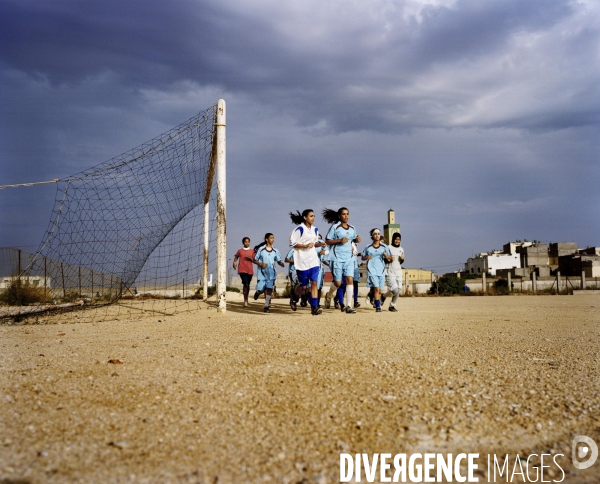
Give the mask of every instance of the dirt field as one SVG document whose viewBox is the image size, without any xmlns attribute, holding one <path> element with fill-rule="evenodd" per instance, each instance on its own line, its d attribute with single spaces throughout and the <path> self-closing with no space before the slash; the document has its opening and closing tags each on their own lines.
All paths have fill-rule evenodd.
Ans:
<svg viewBox="0 0 600 484">
<path fill-rule="evenodd" d="M 487 483 L 487 454 L 509 455 L 511 469 L 517 454 L 565 454 L 557 458 L 567 483 L 600 483 L 600 461 L 587 470 L 575 470 L 571 462 L 572 437 L 585 434 L 600 445 L 600 295 L 576 296 L 549 296 L 401 298 L 398 314 L 361 308 L 355 316 L 332 310 L 313 318 L 304 307 L 293 314 L 282 299 L 274 302 L 272 314 L 262 314 L 262 301 L 245 311 L 239 302 L 231 302 L 225 316 L 207 308 L 187 315 L 106 322 L 0 326 L 0 483 L 91 482 L 176 482 L 233 483 L 245 482 L 330 483 L 340 481 L 340 453 L 480 453 L 478 478 Z M 545 480 L 562 480 L 562 471 L 554 465 L 546 469 Z"/>
</svg>

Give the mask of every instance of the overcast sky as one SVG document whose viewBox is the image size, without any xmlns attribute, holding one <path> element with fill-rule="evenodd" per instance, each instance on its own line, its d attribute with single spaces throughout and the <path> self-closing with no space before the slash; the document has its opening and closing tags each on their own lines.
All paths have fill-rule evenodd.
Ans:
<svg viewBox="0 0 600 484">
<path fill-rule="evenodd" d="M 407 267 L 433 268 L 438 273 L 456 269 L 474 253 L 494 249 L 511 240 L 573 241 L 581 246 L 600 245 L 600 1 L 481 0 L 333 1 L 300 0 L 160 1 L 0 0 L 0 185 L 66 177 L 122 153 L 170 129 L 224 97 L 227 104 L 227 163 L 228 253 L 233 254 L 246 234 L 257 244 L 267 230 L 276 234 L 276 247 L 284 251 L 292 226 L 286 213 L 295 209 L 349 206 L 352 222 L 366 241 L 368 229 L 383 225 L 390 206 L 401 224 Z M 38 247 L 47 227 L 56 186 L 42 186 L 0 190 L 0 246 Z M 317 225 L 324 231 L 328 226 L 318 218 Z"/>
</svg>

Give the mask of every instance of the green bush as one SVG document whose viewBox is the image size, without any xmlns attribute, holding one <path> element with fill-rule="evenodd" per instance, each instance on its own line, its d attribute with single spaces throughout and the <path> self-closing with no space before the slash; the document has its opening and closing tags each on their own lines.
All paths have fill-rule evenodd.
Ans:
<svg viewBox="0 0 600 484">
<path fill-rule="evenodd" d="M 445 295 L 462 294 L 465 280 L 461 278 L 450 276 L 442 276 L 437 280 L 438 286 L 438 293 L 441 295 Z"/>
<path fill-rule="evenodd" d="M 493 288 L 494 286 L 494 291 L 499 294 L 508 294 L 509 290 L 508 281 L 505 279 L 497 279 L 494 283 Z"/>
</svg>

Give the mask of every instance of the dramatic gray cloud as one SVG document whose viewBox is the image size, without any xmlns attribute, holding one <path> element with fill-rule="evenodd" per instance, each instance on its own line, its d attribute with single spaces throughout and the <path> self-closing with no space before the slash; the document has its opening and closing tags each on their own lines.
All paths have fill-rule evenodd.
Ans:
<svg viewBox="0 0 600 484">
<path fill-rule="evenodd" d="M 265 231 L 274 231 L 282 249 L 291 226 L 285 214 L 292 209 L 350 206 L 352 220 L 362 232 L 384 223 L 386 209 L 394 207 L 401 222 L 408 266 L 454 269 L 474 252 L 497 248 L 510 239 L 574 240 L 581 245 L 600 244 L 600 168 L 597 161 L 600 116 L 599 5 L 592 1 L 377 0 L 369 2 L 339 1 L 203 1 L 53 2 L 0 0 L 0 184 L 59 178 L 104 161 L 172 127 L 223 97 L 228 105 L 228 230 L 231 252 L 244 234 L 257 241 Z M 0 245 L 36 245 L 45 231 L 54 192 L 51 186 L 0 191 Z"/>
</svg>

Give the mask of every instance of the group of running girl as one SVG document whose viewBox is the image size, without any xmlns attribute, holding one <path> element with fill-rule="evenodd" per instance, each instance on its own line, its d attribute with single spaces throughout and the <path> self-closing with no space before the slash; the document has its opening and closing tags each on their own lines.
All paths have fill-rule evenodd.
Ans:
<svg viewBox="0 0 600 484">
<path fill-rule="evenodd" d="M 289 278 L 291 286 L 290 307 L 295 312 L 299 301 L 301 306 L 311 305 L 311 315 L 323 314 L 320 301 L 326 267 L 330 269 L 334 281 L 325 296 L 325 308 L 329 310 L 333 299 L 336 307 L 349 314 L 357 313 L 355 308 L 360 306 L 358 299 L 358 258 L 366 262 L 367 276 L 367 286 L 370 290 L 368 298 L 378 313 L 382 311 L 381 305 L 386 296 L 393 296 L 388 310 L 397 312 L 396 303 L 402 287 L 402 270 L 401 265 L 404 261 L 404 249 L 400 246 L 401 238 L 399 233 L 392 234 L 392 245 L 383 244 L 380 230 L 375 228 L 370 231 L 372 243 L 359 255 L 357 245 L 362 241 L 354 226 L 349 224 L 349 211 L 345 206 L 337 210 L 325 209 L 322 213 L 324 219 L 331 224 L 324 241 L 315 224 L 315 212 L 311 209 L 289 214 L 292 222 L 297 225 L 290 236 L 290 249 L 284 260 L 289 264 Z M 258 265 L 255 301 L 264 293 L 265 297 L 264 312 L 270 312 L 270 303 L 276 277 L 275 264 L 285 267 L 281 255 L 273 246 L 274 234 L 266 233 L 263 243 L 251 249 L 249 237 L 243 237 L 243 247 L 234 255 L 233 268 L 237 268 L 243 284 L 244 307 L 248 307 L 248 300 L 253 272 L 253 264 Z M 386 282 L 388 287 L 388 293 L 384 294 Z"/>
</svg>

